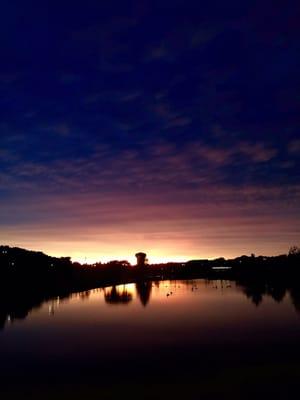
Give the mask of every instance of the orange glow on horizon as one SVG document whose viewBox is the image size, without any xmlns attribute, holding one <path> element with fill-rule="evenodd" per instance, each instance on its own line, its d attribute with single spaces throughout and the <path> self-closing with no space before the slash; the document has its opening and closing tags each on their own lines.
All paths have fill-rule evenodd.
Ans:
<svg viewBox="0 0 300 400">
<path fill-rule="evenodd" d="M 96 257 L 88 257 L 83 255 L 76 258 L 72 259 L 72 261 L 81 263 L 82 264 L 86 263 L 88 264 L 92 264 L 98 262 L 106 263 L 113 260 L 117 260 L 119 261 L 124 260 L 128 261 L 131 265 L 135 265 L 136 264 L 136 260 L 135 256 L 128 256 L 124 255 L 120 254 L 122 255 L 109 257 L 110 256 L 103 257 L 99 256 L 98 258 Z M 173 256 L 168 257 L 164 256 L 148 256 L 147 254 L 148 262 L 151 264 L 155 264 L 173 262 L 185 262 L 191 259 L 187 255 L 186 257 L 182 256 L 182 257 L 178 256 L 172 257 Z"/>
<path fill-rule="evenodd" d="M 105 251 L 101 251 L 101 247 L 96 243 L 77 243 L 60 241 L 44 243 L 37 240 L 32 242 L 23 241 L 12 242 L 12 241 L 4 243 L 12 247 L 19 247 L 35 251 L 41 251 L 49 256 L 58 257 L 70 257 L 73 262 L 92 264 L 98 262 L 105 263 L 115 260 L 121 261 L 126 260 L 132 265 L 136 265 L 136 261 L 135 252 L 142 251 L 146 253 L 149 264 L 155 264 L 173 262 L 185 262 L 195 259 L 215 259 L 221 257 L 229 259 L 237 257 L 244 254 L 249 255 L 253 253 L 257 255 L 275 255 L 287 253 L 288 249 L 284 242 L 280 248 L 275 249 L 272 243 L 267 247 L 262 245 L 260 249 L 254 241 L 247 245 L 231 246 L 222 246 L 217 247 L 209 244 L 206 244 L 198 248 L 193 246 L 189 246 L 185 243 L 181 245 L 180 241 L 175 242 L 173 247 L 163 244 L 159 247 L 142 245 L 126 249 L 121 244 L 117 250 L 114 245 L 108 244 Z"/>
<path fill-rule="evenodd" d="M 256 203 L 237 204 L 230 202 L 219 204 L 208 202 L 191 204 L 187 207 L 183 200 L 181 204 L 165 203 L 161 204 L 153 198 L 148 201 L 141 199 L 139 204 L 136 197 L 130 201 L 113 199 L 105 205 L 98 204 L 97 198 L 74 198 L 67 202 L 59 203 L 59 198 L 51 202 L 47 201 L 26 205 L 25 210 L 30 207 L 46 218 L 30 223 L 25 222 L 13 225 L 4 224 L 0 234 L 0 243 L 35 251 L 41 251 L 51 256 L 60 257 L 71 257 L 72 261 L 83 263 L 107 262 L 114 260 L 126 260 L 135 266 L 136 262 L 135 254 L 140 251 L 145 252 L 150 263 L 183 262 L 194 259 L 234 258 L 244 254 L 269 255 L 287 254 L 290 246 L 298 243 L 299 238 L 300 220 L 295 218 L 293 213 L 287 215 L 277 206 L 265 206 L 258 212 Z M 46 213 L 52 209 L 53 216 Z M 24 212 L 22 203 L 20 212 Z"/>
</svg>

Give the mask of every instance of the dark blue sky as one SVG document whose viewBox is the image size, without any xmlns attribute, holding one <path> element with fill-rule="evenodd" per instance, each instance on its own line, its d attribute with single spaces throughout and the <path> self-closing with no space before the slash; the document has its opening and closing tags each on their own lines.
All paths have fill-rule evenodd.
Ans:
<svg viewBox="0 0 300 400">
<path fill-rule="evenodd" d="M 104 248 L 117 255 L 136 250 L 136 244 L 147 247 L 161 258 L 165 244 L 166 257 L 233 255 L 252 250 L 277 253 L 299 238 L 300 155 L 300 73 L 300 7 L 297 1 L 125 1 L 12 1 L 2 5 L 0 20 L 1 65 L 0 70 L 0 191 L 2 241 L 32 247 L 38 246 L 52 253 L 95 254 L 85 243 L 99 243 L 99 256 L 110 257 Z M 245 228 L 243 218 L 248 218 L 253 231 L 246 230 L 244 242 L 238 244 L 234 241 L 240 234 L 240 228 L 223 230 L 224 221 L 235 219 Z M 65 244 L 66 229 L 82 233 Z M 203 226 L 204 218 L 206 226 L 214 227 L 210 236 L 192 225 Z M 268 213 L 268 231 L 261 233 L 261 223 Z M 127 244 L 120 252 L 114 235 Z M 52 224 L 57 240 L 45 233 Z M 177 236 L 172 238 L 170 220 L 176 225 Z M 80 244 L 82 250 L 72 251 L 74 241 Z M 219 238 L 229 242 L 219 249 Z M 280 238 L 269 235 L 282 231 Z M 183 251 L 173 252 L 181 243 Z"/>
</svg>

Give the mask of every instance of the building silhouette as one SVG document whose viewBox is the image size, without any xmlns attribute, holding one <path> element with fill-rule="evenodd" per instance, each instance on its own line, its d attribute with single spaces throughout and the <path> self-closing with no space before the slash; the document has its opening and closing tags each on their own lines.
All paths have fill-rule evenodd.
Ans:
<svg viewBox="0 0 300 400">
<path fill-rule="evenodd" d="M 142 252 L 139 252 L 135 254 L 135 256 L 137 259 L 137 267 L 141 267 L 139 268 L 145 267 L 147 261 L 146 257 L 146 254 Z"/>
</svg>

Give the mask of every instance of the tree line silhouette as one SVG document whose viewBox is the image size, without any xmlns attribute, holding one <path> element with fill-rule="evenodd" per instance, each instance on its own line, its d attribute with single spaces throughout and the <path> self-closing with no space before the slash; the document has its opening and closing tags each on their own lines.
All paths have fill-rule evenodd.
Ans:
<svg viewBox="0 0 300 400">
<path fill-rule="evenodd" d="M 98 287 L 112 286 L 111 290 L 106 293 L 105 299 L 109 304 L 128 303 L 132 300 L 130 293 L 125 292 L 120 294 L 116 291 L 115 286 L 122 283 L 136 282 L 136 289 L 143 304 L 147 304 L 151 294 L 151 281 L 170 279 L 193 279 L 193 278 L 234 280 L 242 287 L 245 294 L 256 306 L 261 303 L 263 296 L 272 296 L 276 301 L 280 302 L 288 291 L 296 310 L 300 312 L 300 249 L 294 245 L 287 254 L 272 257 L 245 255 L 232 259 L 219 258 L 214 260 L 192 260 L 185 263 L 171 263 L 146 265 L 142 263 L 133 266 L 126 260 L 119 261 L 115 260 L 107 263 L 81 264 L 77 262 L 72 262 L 70 257 L 52 257 L 43 253 L 7 246 L 0 246 L 0 330 L 4 325 L 8 316 L 12 319 L 20 319 L 25 318 L 30 310 L 40 306 L 43 302 L 56 296 L 68 298 L 72 292 L 85 291 Z"/>
</svg>

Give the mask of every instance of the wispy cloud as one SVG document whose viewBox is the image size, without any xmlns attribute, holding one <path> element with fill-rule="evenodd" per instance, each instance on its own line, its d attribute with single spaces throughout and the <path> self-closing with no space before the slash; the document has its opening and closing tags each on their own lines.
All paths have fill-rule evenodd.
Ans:
<svg viewBox="0 0 300 400">
<path fill-rule="evenodd" d="M 203 257 L 232 256 L 253 252 L 267 254 L 286 252 L 290 244 L 296 240 L 300 231 L 299 219 L 295 219 L 295 215 L 300 215 L 299 202 L 292 202 L 293 196 L 300 200 L 300 187 L 281 188 L 277 186 L 240 188 L 238 197 L 236 188 L 225 186 L 209 186 L 206 190 L 151 193 L 137 190 L 133 187 L 132 193 L 110 194 L 95 192 L 69 194 L 65 193 L 29 195 L 14 199 L 9 203 L 0 200 L 1 233 L 0 240 L 6 243 L 42 250 L 59 255 L 65 254 L 78 258 L 87 254 L 92 255 L 97 259 L 114 256 L 130 257 L 138 247 L 150 252 L 150 256 L 157 255 L 168 259 L 183 256 L 187 258 Z M 286 211 L 282 207 L 283 201 L 286 205 Z"/>
<path fill-rule="evenodd" d="M 235 153 L 234 149 L 230 148 L 224 148 L 212 146 L 209 146 L 203 143 L 199 142 L 200 143 L 195 143 L 191 145 L 191 151 L 192 151 L 196 152 L 198 156 L 207 161 L 211 164 L 214 164 L 219 166 L 221 165 L 225 165 L 231 163 L 233 154 Z"/>
<path fill-rule="evenodd" d="M 0 149 L 0 161 L 5 162 L 3 163 L 11 162 L 15 162 L 19 159 L 18 155 L 14 152 L 10 150 L 2 149 Z"/>
<path fill-rule="evenodd" d="M 190 118 L 182 116 L 183 117 L 177 117 L 172 119 L 167 122 L 166 127 L 166 128 L 170 128 L 181 127 L 188 126 L 192 121 Z"/>
<path fill-rule="evenodd" d="M 129 102 L 135 100 L 140 97 L 141 97 L 142 93 L 139 91 L 135 91 L 130 93 L 124 94 L 124 95 L 120 97 L 120 101 L 127 102 Z"/>
<path fill-rule="evenodd" d="M 0 83 L 3 83 L 8 85 L 17 81 L 17 80 L 20 76 L 20 74 L 18 73 L 8 73 L 2 74 L 0 72 Z"/>
<path fill-rule="evenodd" d="M 143 141 L 134 149 L 130 148 L 117 151 L 110 146 L 97 146 L 88 154 L 77 158 L 59 159 L 45 162 L 21 161 L 8 167 L 5 173 L 10 184 L 7 190 L 18 190 L 25 186 L 31 185 L 32 190 L 45 191 L 55 191 L 59 190 L 70 191 L 75 190 L 80 192 L 93 191 L 101 191 L 105 193 L 122 192 L 130 190 L 161 191 L 165 190 L 177 191 L 203 188 L 204 191 L 216 183 L 223 186 L 232 183 L 232 171 L 236 170 L 240 175 L 241 165 L 247 184 L 265 183 L 260 173 L 257 177 L 251 166 L 261 163 L 266 163 L 275 156 L 276 151 L 262 143 L 251 146 L 238 143 L 232 146 L 213 146 L 201 141 L 195 141 L 180 147 L 176 144 L 169 141 L 160 140 L 155 142 L 149 140 Z M 244 183 L 242 174 L 240 184 L 235 184 L 237 188 Z M 249 183 L 249 173 L 253 175 Z M 282 171 L 280 165 L 278 170 Z"/>
<path fill-rule="evenodd" d="M 300 140 L 296 139 L 291 141 L 288 144 L 288 149 L 289 153 L 294 154 L 300 154 Z"/>
<path fill-rule="evenodd" d="M 190 43 L 191 47 L 199 47 L 205 45 L 209 43 L 222 31 L 223 27 L 219 25 L 217 26 L 213 26 L 201 27 L 203 28 L 197 30 L 191 34 L 191 36 Z"/>
<path fill-rule="evenodd" d="M 249 157 L 252 161 L 258 163 L 270 161 L 272 159 L 276 156 L 278 152 L 277 149 L 267 146 L 265 143 L 261 142 L 252 143 L 250 142 L 241 142 L 238 146 L 238 150 L 242 154 Z"/>
<path fill-rule="evenodd" d="M 60 122 L 60 123 L 54 124 L 50 124 L 48 125 L 44 124 L 41 126 L 41 130 L 42 129 L 45 131 L 56 134 L 63 137 L 69 136 L 71 132 L 71 129 L 68 123 L 64 122 Z"/>
<path fill-rule="evenodd" d="M 146 55 L 144 61 L 147 62 L 161 60 L 169 60 L 173 57 L 171 57 L 171 53 L 169 52 L 165 43 L 163 41 L 162 43 L 158 45 L 151 48 Z"/>
</svg>

